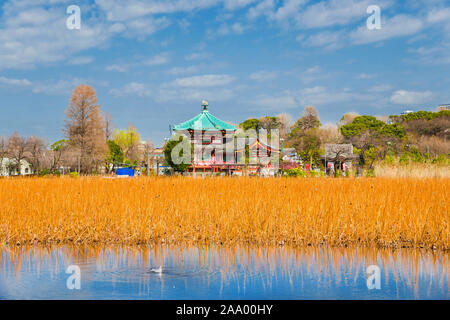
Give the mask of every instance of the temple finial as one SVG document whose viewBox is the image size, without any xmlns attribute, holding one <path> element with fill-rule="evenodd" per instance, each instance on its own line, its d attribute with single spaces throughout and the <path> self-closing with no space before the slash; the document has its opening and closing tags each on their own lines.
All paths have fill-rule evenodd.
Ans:
<svg viewBox="0 0 450 320">
<path fill-rule="evenodd" d="M 202 103 L 203 110 L 207 110 L 208 106 L 208 104 L 207 100 L 203 100 Z"/>
</svg>

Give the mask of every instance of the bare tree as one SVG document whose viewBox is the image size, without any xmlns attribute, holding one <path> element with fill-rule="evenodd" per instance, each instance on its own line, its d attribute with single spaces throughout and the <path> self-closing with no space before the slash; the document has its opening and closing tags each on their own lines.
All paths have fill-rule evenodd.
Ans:
<svg viewBox="0 0 450 320">
<path fill-rule="evenodd" d="M 84 84 L 75 88 L 71 97 L 69 106 L 66 111 L 67 118 L 64 132 L 70 141 L 70 145 L 78 151 L 78 171 L 82 173 L 87 173 L 91 172 L 93 168 L 98 168 L 100 163 L 102 162 L 107 151 L 107 147 L 105 135 L 105 124 L 101 114 L 100 107 L 97 103 L 98 101 L 95 90 L 90 86 Z"/>
<path fill-rule="evenodd" d="M 354 112 L 351 112 L 344 114 L 340 120 L 338 124 L 338 127 L 340 127 L 344 125 L 351 124 L 356 117 L 360 116 L 358 113 Z"/>
<path fill-rule="evenodd" d="M 295 131 L 298 130 L 303 131 L 303 132 L 311 129 L 320 127 L 321 124 L 319 120 L 319 114 L 315 107 L 311 106 L 306 106 L 303 112 L 302 117 L 297 120 L 292 129 Z"/>
<path fill-rule="evenodd" d="M 280 124 L 279 127 L 279 132 L 280 138 L 286 138 L 289 133 L 290 129 L 291 125 L 292 127 L 293 121 L 291 115 L 286 113 L 282 113 L 282 114 L 277 115 L 278 120 Z"/>
<path fill-rule="evenodd" d="M 0 137 L 0 176 L 4 174 L 4 170 L 3 166 L 4 164 L 4 160 L 7 158 L 8 154 L 7 146 L 8 144 L 7 140 L 3 134 Z"/>
<path fill-rule="evenodd" d="M 59 140 L 51 145 L 50 147 L 50 151 L 49 151 L 51 155 L 50 158 L 50 164 L 49 168 L 50 172 L 55 172 L 59 167 L 63 159 L 64 154 L 67 149 L 68 149 L 68 145 L 66 140 Z"/>
<path fill-rule="evenodd" d="M 45 141 L 34 136 L 31 136 L 27 139 L 26 146 L 28 156 L 27 159 L 30 163 L 31 164 L 33 173 L 36 174 L 40 171 L 41 167 L 41 163 L 43 159 L 45 148 Z"/>
<path fill-rule="evenodd" d="M 29 155 L 27 148 L 27 142 L 25 137 L 20 137 L 16 131 L 13 135 L 8 138 L 7 152 L 10 159 L 14 160 L 14 166 L 17 170 L 19 175 L 21 175 L 21 169 L 22 161 L 26 159 Z"/>
<path fill-rule="evenodd" d="M 114 127 L 112 120 L 112 116 L 109 113 L 105 113 L 104 119 L 105 127 L 105 135 L 106 141 L 108 141 L 112 138 Z"/>
<path fill-rule="evenodd" d="M 320 139 L 322 144 L 330 143 L 331 144 L 338 144 L 342 143 L 344 139 L 337 126 L 336 126 L 332 124 L 325 124 L 325 125 L 318 129 L 317 133 Z"/>
</svg>

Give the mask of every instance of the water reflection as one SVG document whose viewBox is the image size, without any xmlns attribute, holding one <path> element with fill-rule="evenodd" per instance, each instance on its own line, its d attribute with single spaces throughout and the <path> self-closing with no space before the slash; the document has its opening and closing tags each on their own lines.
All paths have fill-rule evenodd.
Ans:
<svg viewBox="0 0 450 320">
<path fill-rule="evenodd" d="M 226 248 L 222 247 L 176 247 L 172 246 L 142 247 L 97 247 L 66 246 L 62 247 L 0 247 L 0 298 L 5 299 L 23 298 L 28 299 L 445 299 L 449 299 L 448 282 L 448 253 L 404 249 L 400 250 L 381 250 L 362 248 L 303 248 L 297 249 L 282 247 L 267 248 L 251 247 Z M 81 290 L 68 290 L 65 281 L 71 275 L 64 273 L 69 265 L 78 265 L 81 270 Z M 366 268 L 370 265 L 379 265 L 381 272 L 381 290 L 368 290 Z M 163 266 L 163 274 L 153 273 L 151 269 Z"/>
</svg>

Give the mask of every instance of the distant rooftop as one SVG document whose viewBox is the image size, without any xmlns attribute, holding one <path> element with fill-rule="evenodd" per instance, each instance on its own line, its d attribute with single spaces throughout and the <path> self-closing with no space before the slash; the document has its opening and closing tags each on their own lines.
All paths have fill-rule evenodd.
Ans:
<svg viewBox="0 0 450 320">
<path fill-rule="evenodd" d="M 203 108 L 202 112 L 193 118 L 187 121 L 180 124 L 174 126 L 173 131 L 195 130 L 216 131 L 236 131 L 237 129 L 236 127 L 221 120 L 211 114 L 208 110 L 208 103 L 205 99 L 202 102 L 202 108 Z"/>
</svg>

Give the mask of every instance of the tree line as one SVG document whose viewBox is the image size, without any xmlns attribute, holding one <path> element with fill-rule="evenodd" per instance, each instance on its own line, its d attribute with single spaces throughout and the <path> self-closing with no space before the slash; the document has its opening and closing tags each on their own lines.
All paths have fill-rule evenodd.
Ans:
<svg viewBox="0 0 450 320">
<path fill-rule="evenodd" d="M 9 173 L 16 172 L 21 173 L 21 167 L 26 160 L 30 165 L 31 174 L 59 174 L 69 172 L 76 172 L 82 174 L 93 174 L 103 172 L 111 172 L 118 166 L 128 165 L 145 166 L 148 154 L 153 148 L 153 144 L 149 141 L 142 143 L 141 138 L 135 127 L 131 124 L 125 129 L 115 129 L 110 114 L 102 114 L 94 88 L 88 85 L 82 84 L 73 90 L 68 107 L 65 112 L 66 118 L 63 130 L 65 138 L 48 145 L 45 140 L 34 136 L 25 137 L 21 136 L 16 132 L 7 138 L 4 135 L 0 136 L 0 161 Z"/>
<path fill-rule="evenodd" d="M 287 148 L 294 148 L 304 162 L 308 162 L 312 166 L 321 166 L 325 144 L 353 143 L 354 151 L 359 157 L 359 164 L 371 168 L 376 160 L 394 161 L 397 157 L 402 163 L 431 161 L 448 163 L 450 153 L 450 111 L 446 109 L 435 112 L 421 111 L 399 115 L 377 117 L 352 113 L 344 114 L 337 125 L 330 124 L 322 125 L 318 111 L 312 106 L 307 106 L 300 117 L 295 122 L 289 114 L 248 119 L 239 124 L 236 134 L 251 129 L 256 131 L 278 129 L 282 147 Z M 149 140 L 143 143 L 137 129 L 131 124 L 125 129 L 114 129 L 111 115 L 102 113 L 93 87 L 83 84 L 73 90 L 68 106 L 65 112 L 66 118 L 63 130 L 65 138 L 48 145 L 45 140 L 35 136 L 23 137 L 16 132 L 7 138 L 0 135 L 0 168 L 5 167 L 8 172 L 20 172 L 24 160 L 30 164 L 31 174 L 57 174 L 71 172 L 83 174 L 108 173 L 120 166 L 146 166 L 147 156 L 155 147 Z"/>
<path fill-rule="evenodd" d="M 336 125 L 331 124 L 321 125 L 318 111 L 312 106 L 306 106 L 300 118 L 294 122 L 290 116 L 286 114 L 247 119 L 238 126 L 242 130 L 253 129 L 257 131 L 263 128 L 267 130 L 278 129 L 284 148 L 290 147 L 295 149 L 303 161 L 318 166 L 322 166 L 321 158 L 324 154 L 324 145 L 329 143 L 333 144 L 350 143 L 354 146 L 354 153 L 359 155 L 359 164 L 372 168 L 375 161 L 382 160 L 393 162 L 397 158 L 401 163 L 418 162 L 448 162 L 450 154 L 450 111 L 446 109 L 434 111 L 421 111 L 404 114 L 378 117 L 353 113 L 344 114 Z"/>
</svg>

